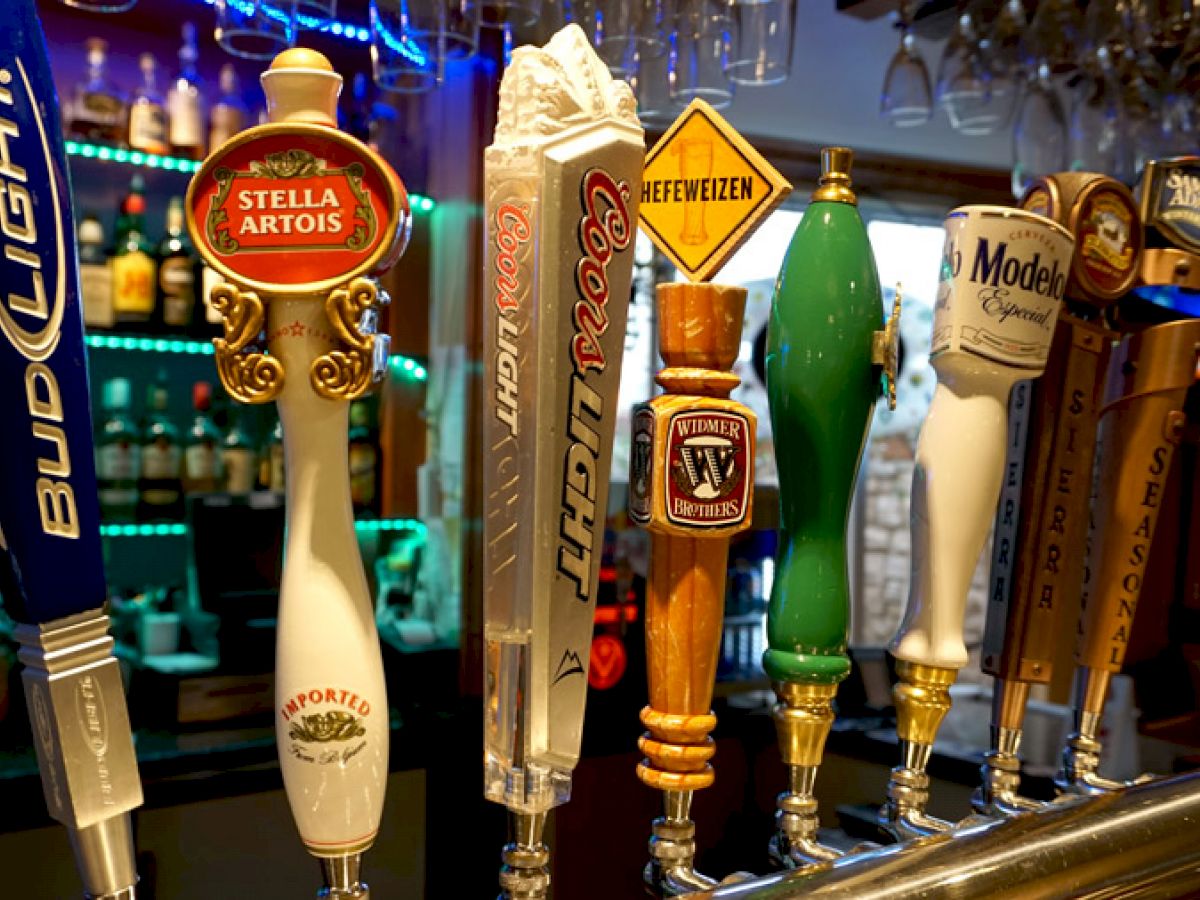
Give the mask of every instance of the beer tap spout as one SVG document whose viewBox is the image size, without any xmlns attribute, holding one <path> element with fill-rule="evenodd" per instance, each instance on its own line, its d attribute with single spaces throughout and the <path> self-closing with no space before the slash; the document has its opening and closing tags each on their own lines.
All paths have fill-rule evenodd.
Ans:
<svg viewBox="0 0 1200 900">
<path fill-rule="evenodd" d="M 499 900 L 546 900 L 550 881 L 549 868 L 549 849 L 542 839 L 547 816 L 546 812 L 534 813 L 511 812 L 510 817 L 510 841 L 502 851 L 502 866 L 500 874 L 501 895 Z"/>
<path fill-rule="evenodd" d="M 690 815 L 693 790 L 665 790 L 664 795 L 664 816 L 654 820 L 649 847 L 651 858 L 644 871 L 644 881 L 651 892 L 658 897 L 675 897 L 712 889 L 717 885 L 716 881 L 696 871 L 694 867 L 695 845 L 695 825 Z"/>
</svg>

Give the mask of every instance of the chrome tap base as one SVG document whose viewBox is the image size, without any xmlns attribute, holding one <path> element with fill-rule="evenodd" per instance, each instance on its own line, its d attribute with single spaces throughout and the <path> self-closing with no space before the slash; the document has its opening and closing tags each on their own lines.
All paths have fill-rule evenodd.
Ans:
<svg viewBox="0 0 1200 900">
<path fill-rule="evenodd" d="M 370 895 L 368 885 L 361 881 L 361 852 L 333 857 L 323 857 L 319 860 L 325 886 L 316 894 L 320 900 L 369 900 Z"/>
<path fill-rule="evenodd" d="M 1069 734 L 1063 753 L 1063 769 L 1055 778 L 1056 786 L 1061 793 L 1083 796 L 1093 796 L 1106 794 L 1149 781 L 1154 777 L 1147 774 L 1128 782 L 1112 780 L 1098 774 L 1102 746 L 1100 742 L 1086 733 L 1076 731 Z"/>
<path fill-rule="evenodd" d="M 973 793 L 971 801 L 972 807 L 978 814 L 991 818 L 1005 818 L 1039 809 L 1043 804 L 1020 796 L 1020 760 L 1018 755 L 1022 733 L 1021 729 L 993 727 L 993 749 L 986 755 L 981 771 L 982 780 L 980 787 Z"/>
<path fill-rule="evenodd" d="M 918 837 L 941 833 L 953 827 L 952 823 L 927 815 L 925 811 L 929 797 L 929 778 L 925 771 L 932 748 L 932 744 L 901 739 L 900 743 L 902 764 L 892 769 L 887 791 L 887 799 L 879 814 L 878 820 L 880 827 L 898 842 Z"/>
<path fill-rule="evenodd" d="M 128 887 L 116 892 L 98 895 L 94 894 L 85 894 L 85 900 L 136 900 L 137 896 L 135 887 Z"/>
<path fill-rule="evenodd" d="M 549 861 L 551 852 L 543 840 L 547 813 L 530 813 L 510 812 L 511 841 L 502 850 L 502 864 L 499 879 L 501 889 L 500 900 L 546 900 L 550 883 Z"/>
<path fill-rule="evenodd" d="M 841 856 L 839 851 L 821 844 L 817 838 L 819 826 L 818 804 L 813 794 L 817 766 L 789 766 L 789 790 L 779 795 L 777 801 L 776 832 L 770 840 L 768 851 L 771 862 L 781 868 L 801 868 L 831 861 Z"/>
<path fill-rule="evenodd" d="M 665 815 L 654 820 L 649 845 L 651 860 L 644 869 L 643 879 L 649 891 L 658 897 L 674 897 L 711 889 L 717 885 L 717 881 L 694 871 L 695 845 L 695 824 L 689 816 L 693 791 L 665 791 L 663 795 Z"/>
</svg>

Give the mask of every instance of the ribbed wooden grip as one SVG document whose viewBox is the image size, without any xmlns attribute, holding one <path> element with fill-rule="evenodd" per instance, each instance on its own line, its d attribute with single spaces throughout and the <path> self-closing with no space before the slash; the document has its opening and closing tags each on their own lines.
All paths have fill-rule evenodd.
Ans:
<svg viewBox="0 0 1200 900">
<path fill-rule="evenodd" d="M 660 789 L 695 790 L 709 786 L 714 779 L 710 761 L 716 750 L 709 734 L 717 722 L 710 710 L 722 627 L 729 538 L 691 538 L 652 532 L 652 571 L 647 593 L 645 624 L 650 705 L 640 713 L 647 732 L 638 742 L 646 758 L 637 770 L 642 782 Z"/>
</svg>

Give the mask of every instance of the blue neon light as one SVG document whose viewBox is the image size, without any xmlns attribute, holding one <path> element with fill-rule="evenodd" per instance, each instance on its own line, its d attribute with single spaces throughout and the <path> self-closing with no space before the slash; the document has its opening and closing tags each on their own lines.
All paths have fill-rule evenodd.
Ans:
<svg viewBox="0 0 1200 900">
<path fill-rule="evenodd" d="M 314 17 L 298 13 L 296 17 L 297 22 L 302 28 L 366 43 L 370 41 L 370 30 L 357 24 L 337 21 L 326 22 Z M 252 14 L 255 6 L 245 0 L 226 0 L 227 3 L 247 15 Z M 267 6 L 268 15 L 283 22 L 283 14 L 279 11 Z M 216 0 L 202 0 L 207 6 L 215 5 Z"/>
</svg>

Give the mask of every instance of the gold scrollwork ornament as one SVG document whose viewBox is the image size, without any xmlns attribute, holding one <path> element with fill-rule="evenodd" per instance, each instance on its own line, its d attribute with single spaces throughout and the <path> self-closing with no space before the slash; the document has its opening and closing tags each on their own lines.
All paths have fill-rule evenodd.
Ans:
<svg viewBox="0 0 1200 900">
<path fill-rule="evenodd" d="M 248 348 L 261 334 L 266 316 L 263 303 L 256 293 L 241 291 L 233 284 L 221 283 L 214 288 L 211 295 L 211 303 L 222 319 L 225 337 L 213 339 L 217 369 L 223 385 L 234 398 L 249 405 L 272 402 L 282 390 L 284 379 L 283 365 L 278 358 Z"/>
<path fill-rule="evenodd" d="M 356 399 L 364 394 L 373 382 L 373 359 L 377 335 L 360 331 L 360 324 L 364 312 L 378 305 L 379 297 L 377 285 L 371 279 L 361 277 L 331 291 L 325 301 L 326 315 L 338 338 L 345 347 L 327 352 L 314 360 L 310 368 L 311 385 L 317 394 L 328 399 L 345 401 Z"/>
<path fill-rule="evenodd" d="M 872 363 L 881 367 L 883 376 L 889 410 L 895 410 L 897 403 L 896 391 L 899 363 L 900 318 L 902 301 L 901 296 L 901 285 L 897 284 L 895 289 L 893 309 L 884 329 L 874 332 L 872 351 Z"/>
</svg>

